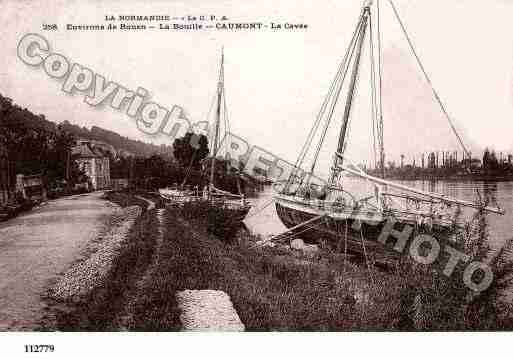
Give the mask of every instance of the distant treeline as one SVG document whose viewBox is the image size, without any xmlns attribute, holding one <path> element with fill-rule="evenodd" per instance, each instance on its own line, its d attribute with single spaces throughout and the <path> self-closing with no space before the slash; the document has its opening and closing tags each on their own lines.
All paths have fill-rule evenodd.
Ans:
<svg viewBox="0 0 513 359">
<path fill-rule="evenodd" d="M 509 154 L 505 155 L 501 153 L 498 157 L 495 151 L 486 148 L 481 159 L 472 157 L 472 159 L 466 158 L 459 160 L 457 152 L 432 152 L 427 154 L 427 156 L 422 155 L 421 161 L 417 162 L 414 160 L 408 164 L 404 164 L 404 156 L 401 156 L 401 162 L 398 166 L 394 161 L 389 161 L 385 167 L 385 175 L 387 178 L 406 179 L 431 179 L 435 178 L 456 179 L 497 180 L 513 179 L 513 155 Z M 368 171 L 372 174 L 380 176 L 381 170 L 376 168 Z"/>
</svg>

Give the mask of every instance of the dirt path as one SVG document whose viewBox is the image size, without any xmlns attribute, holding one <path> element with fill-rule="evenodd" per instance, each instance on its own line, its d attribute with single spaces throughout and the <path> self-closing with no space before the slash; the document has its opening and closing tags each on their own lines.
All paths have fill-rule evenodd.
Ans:
<svg viewBox="0 0 513 359">
<path fill-rule="evenodd" d="M 94 239 L 104 226 L 107 218 L 114 212 L 116 205 L 101 199 L 102 193 L 98 192 L 90 194 L 73 196 L 52 201 L 41 207 L 22 216 L 0 224 L 0 330 L 30 330 L 36 328 L 43 313 L 44 305 L 41 298 L 49 284 L 75 260 L 79 257 L 81 251 L 90 240 Z"/>
</svg>

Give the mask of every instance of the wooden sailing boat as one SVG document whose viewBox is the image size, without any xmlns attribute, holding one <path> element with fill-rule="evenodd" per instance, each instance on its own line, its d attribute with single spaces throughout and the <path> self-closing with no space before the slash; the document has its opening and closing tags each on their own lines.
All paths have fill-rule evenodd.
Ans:
<svg viewBox="0 0 513 359">
<path fill-rule="evenodd" d="M 208 201 L 212 204 L 223 208 L 230 212 L 235 218 L 244 218 L 250 209 L 250 203 L 246 199 L 240 188 L 240 183 L 238 183 L 239 194 L 235 194 L 215 187 L 216 177 L 215 179 L 216 167 L 216 156 L 220 154 L 221 150 L 220 142 L 221 136 L 221 120 L 228 124 L 226 105 L 224 79 L 224 51 L 222 51 L 217 88 L 214 101 L 215 105 L 215 115 L 213 123 L 210 144 L 210 154 L 209 158 L 203 161 L 204 172 L 208 173 L 209 182 L 202 191 L 197 189 L 193 190 L 185 190 L 184 187 L 187 180 L 188 172 L 180 188 L 164 189 L 159 191 L 161 196 L 176 203 L 184 203 L 194 201 Z"/>
<path fill-rule="evenodd" d="M 301 168 L 307 152 L 323 120 L 324 126 L 321 133 L 326 133 L 344 83 L 347 93 L 341 127 L 327 185 L 315 188 L 308 178 L 296 178 L 291 176 L 282 190 L 275 198 L 277 214 L 292 236 L 298 236 L 309 242 L 318 242 L 322 239 L 340 245 L 343 241 L 347 252 L 363 254 L 367 251 L 384 252 L 385 248 L 377 239 L 389 219 L 394 220 L 394 229 L 401 231 L 408 225 L 421 232 L 433 233 L 438 238 L 449 238 L 459 224 L 457 213 L 463 207 L 469 207 L 488 212 L 504 214 L 500 208 L 489 207 L 482 204 L 464 201 L 439 194 L 427 192 L 385 180 L 384 166 L 383 121 L 381 101 L 381 43 L 379 27 L 379 1 L 374 4 L 372 0 L 365 2 L 350 44 L 316 120 L 296 163 L 296 168 Z M 365 39 L 368 35 L 370 39 L 372 106 L 379 156 L 381 178 L 370 176 L 352 163 L 344 154 L 350 117 L 357 84 Z M 343 181 L 346 174 L 361 178 L 374 187 L 374 192 L 357 201 L 355 195 L 345 190 Z M 429 85 L 432 84 L 414 48 L 410 38 L 393 2 L 389 0 L 395 15 L 400 24 L 412 51 Z M 464 151 L 468 153 L 436 91 L 432 88 L 434 95 Z M 313 157 L 313 162 L 309 173 L 314 173 L 317 160 L 324 136 L 322 135 Z M 377 23 L 377 38 L 373 27 L 373 22 Z M 374 56 L 377 47 L 377 58 Z M 283 238 L 283 234 L 275 238 Z"/>
<path fill-rule="evenodd" d="M 211 150 L 211 154 L 206 164 L 210 166 L 209 181 L 208 186 L 204 191 L 204 195 L 210 202 L 235 212 L 233 214 L 239 218 L 244 218 L 250 210 L 250 204 L 245 197 L 240 188 L 239 178 L 237 173 L 237 186 L 240 193 L 236 194 L 222 190 L 215 186 L 216 158 L 221 152 L 220 140 L 221 130 L 221 120 L 223 119 L 227 126 L 228 123 L 224 81 L 224 50 L 222 50 L 215 104 L 216 105 L 212 139 Z M 225 125 L 224 131 L 226 136 L 226 127 Z"/>
</svg>

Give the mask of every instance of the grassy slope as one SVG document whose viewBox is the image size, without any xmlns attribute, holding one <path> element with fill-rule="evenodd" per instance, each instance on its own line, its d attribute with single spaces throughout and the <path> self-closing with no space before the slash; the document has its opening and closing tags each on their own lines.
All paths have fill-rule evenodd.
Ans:
<svg viewBox="0 0 513 359">
<path fill-rule="evenodd" d="M 379 284 L 371 284 L 366 270 L 349 265 L 345 274 L 343 263 L 334 257 L 329 261 L 310 260 L 293 257 L 290 252 L 268 249 L 252 249 L 244 245 L 229 245 L 208 234 L 197 225 L 192 225 L 180 218 L 177 212 L 168 211 L 166 232 L 156 272 L 147 284 L 144 296 L 139 298 L 136 324 L 133 329 L 146 330 L 178 330 L 180 326 L 175 295 L 176 291 L 186 289 L 216 289 L 225 291 L 229 294 L 240 317 L 248 330 L 308 330 L 393 329 L 397 323 L 398 308 L 390 304 L 391 283 L 389 278 L 375 273 L 374 282 Z M 366 301 L 365 293 L 373 293 L 373 297 Z M 362 298 L 356 302 L 355 295 Z"/>
</svg>

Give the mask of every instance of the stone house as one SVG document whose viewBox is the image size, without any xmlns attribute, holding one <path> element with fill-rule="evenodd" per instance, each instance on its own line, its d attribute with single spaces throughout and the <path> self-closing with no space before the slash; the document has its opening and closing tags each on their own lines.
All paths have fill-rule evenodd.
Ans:
<svg viewBox="0 0 513 359">
<path fill-rule="evenodd" d="M 72 150 L 72 156 L 77 163 L 79 167 L 86 175 L 89 179 L 91 188 L 89 189 L 96 190 L 110 188 L 111 184 L 110 173 L 109 156 L 100 148 L 96 147 L 88 141 L 83 140 L 79 140 L 76 145 Z"/>
</svg>

